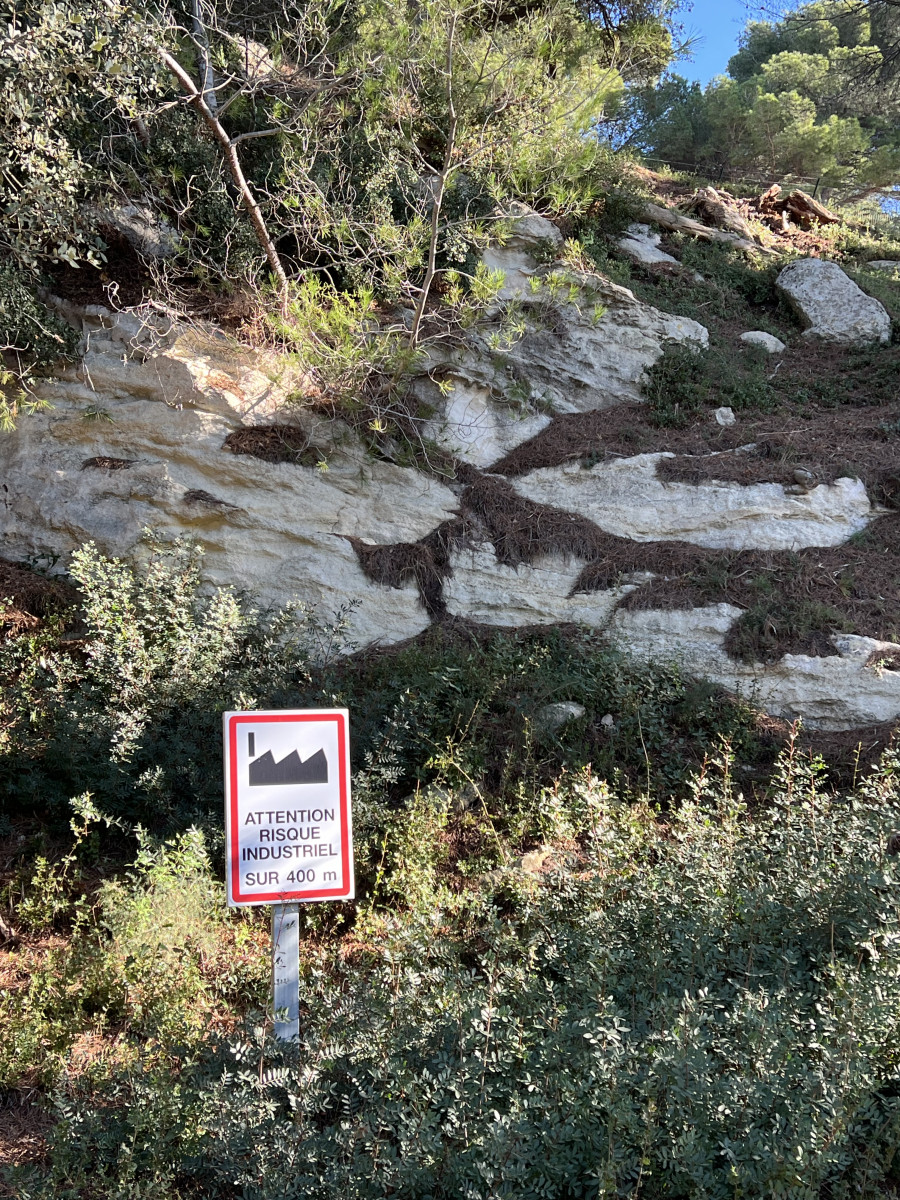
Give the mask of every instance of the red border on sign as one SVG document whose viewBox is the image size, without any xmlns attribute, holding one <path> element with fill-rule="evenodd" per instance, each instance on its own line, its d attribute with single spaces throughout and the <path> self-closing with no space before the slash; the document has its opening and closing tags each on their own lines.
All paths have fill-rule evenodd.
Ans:
<svg viewBox="0 0 900 1200">
<path fill-rule="evenodd" d="M 350 840 L 347 724 L 345 714 L 338 712 L 324 712 L 264 714 L 249 712 L 230 716 L 227 720 L 228 731 L 227 744 L 229 772 L 229 811 L 230 899 L 234 904 L 271 903 L 348 897 L 353 890 L 350 865 Z M 238 763 L 237 740 L 238 726 L 243 724 L 325 722 L 336 721 L 338 738 L 340 827 L 342 843 L 341 863 L 344 886 L 338 888 L 266 893 L 256 892 L 243 894 L 239 891 L 240 879 L 238 833 Z"/>
</svg>

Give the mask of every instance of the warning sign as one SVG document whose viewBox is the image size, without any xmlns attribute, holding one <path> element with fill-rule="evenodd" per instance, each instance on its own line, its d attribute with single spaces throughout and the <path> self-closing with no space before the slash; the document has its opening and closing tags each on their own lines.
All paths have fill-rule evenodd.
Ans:
<svg viewBox="0 0 900 1200">
<path fill-rule="evenodd" d="M 347 709 L 232 712 L 224 714 L 228 903 L 235 906 L 346 899 L 354 896 L 349 764 L 349 737 Z"/>
</svg>

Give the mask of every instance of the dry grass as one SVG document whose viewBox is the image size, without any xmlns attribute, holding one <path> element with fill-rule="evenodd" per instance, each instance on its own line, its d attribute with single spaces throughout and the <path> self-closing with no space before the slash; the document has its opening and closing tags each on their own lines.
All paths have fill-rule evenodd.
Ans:
<svg viewBox="0 0 900 1200">
<path fill-rule="evenodd" d="M 198 504 L 220 509 L 225 508 L 235 508 L 236 506 L 215 496 L 203 489 L 191 489 L 186 491 L 183 497 L 184 502 L 191 505 Z"/>
<path fill-rule="evenodd" d="M 86 459 L 82 464 L 81 470 L 95 469 L 109 471 L 121 470 L 130 468 L 138 460 L 130 459 L 123 459 L 105 456 L 96 456 Z"/>
<path fill-rule="evenodd" d="M 443 595 L 443 581 L 450 573 L 450 554 L 464 541 L 464 527 L 460 520 L 450 520 L 416 543 L 398 543 L 390 545 L 370 545 L 354 537 L 348 537 L 363 571 L 370 580 L 381 585 L 399 588 L 413 581 L 417 586 L 422 604 L 432 618 L 439 619 L 447 613 Z"/>
<path fill-rule="evenodd" d="M 24 1096 L 19 1093 L 9 1093 L 0 1103 L 0 1168 L 21 1167 L 44 1160 L 47 1153 L 47 1136 L 54 1123 L 53 1117 L 35 1104 L 31 1096 Z M 0 1197 L 16 1197 L 20 1194 L 10 1185 L 6 1185 L 0 1179 Z"/>
<path fill-rule="evenodd" d="M 53 614 L 62 612 L 73 604 L 76 598 L 74 590 L 62 580 L 48 578 L 23 565 L 0 558 L 0 602 L 7 601 L 11 602 L 0 609 L 0 627 L 9 635 L 15 635 L 37 628 L 43 619 Z"/>
<path fill-rule="evenodd" d="M 324 451 L 314 445 L 303 428 L 293 424 L 273 424 L 246 427 L 233 431 L 225 439 L 222 447 L 234 454 L 248 455 L 267 462 L 288 462 L 312 467 L 326 458 Z"/>
<path fill-rule="evenodd" d="M 490 475 L 483 475 L 469 467 L 460 469 L 459 477 L 467 486 L 462 497 L 462 513 L 468 540 L 489 541 L 493 544 L 499 562 L 512 566 L 533 562 L 541 556 L 555 553 L 593 561 L 607 551 L 611 541 L 626 541 L 607 535 L 589 520 L 564 510 L 530 501 L 518 495 L 506 480 Z"/>
<path fill-rule="evenodd" d="M 775 661 L 787 652 L 827 656 L 836 652 L 828 635 L 843 630 L 886 641 L 900 641 L 900 518 L 892 515 L 881 518 L 845 546 L 794 551 L 711 551 L 680 545 L 681 562 L 673 545 L 650 544 L 645 569 L 656 571 L 657 577 L 624 599 L 624 608 L 683 609 L 723 601 L 744 609 L 746 614 L 726 638 L 726 649 L 737 658 L 756 661 Z M 598 562 L 587 565 L 575 588 L 580 592 L 610 586 L 610 571 Z M 662 556 L 654 566 L 653 554 Z"/>
<path fill-rule="evenodd" d="M 791 486 L 794 482 L 794 473 L 799 467 L 810 472 L 814 483 L 829 483 L 840 477 L 857 477 L 863 480 L 874 503 L 900 508 L 900 404 L 867 409 L 846 408 L 811 412 L 788 423 L 762 418 L 751 423 L 741 422 L 741 438 L 750 447 L 741 453 L 701 452 L 660 460 L 656 471 L 660 479 L 698 484 L 715 480 L 742 483 L 773 482 Z"/>
</svg>

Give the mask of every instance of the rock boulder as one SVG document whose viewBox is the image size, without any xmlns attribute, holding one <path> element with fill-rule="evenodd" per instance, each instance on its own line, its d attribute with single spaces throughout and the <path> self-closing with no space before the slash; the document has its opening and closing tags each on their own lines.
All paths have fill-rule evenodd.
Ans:
<svg viewBox="0 0 900 1200">
<path fill-rule="evenodd" d="M 649 224 L 633 223 L 628 228 L 625 235 L 618 239 L 616 244 L 621 251 L 634 261 L 646 265 L 665 263 L 679 265 L 677 259 L 659 248 L 661 234 L 652 232 Z"/>
<path fill-rule="evenodd" d="M 743 343 L 760 347 L 771 353 L 782 353 L 786 348 L 786 344 L 776 337 L 763 331 L 749 331 L 740 335 L 740 339 Z"/>
<path fill-rule="evenodd" d="M 794 261 L 779 274 L 776 285 L 797 313 L 804 328 L 803 336 L 845 345 L 858 345 L 889 342 L 891 335 L 890 317 L 882 304 L 862 291 L 837 264 L 816 258 Z"/>
</svg>

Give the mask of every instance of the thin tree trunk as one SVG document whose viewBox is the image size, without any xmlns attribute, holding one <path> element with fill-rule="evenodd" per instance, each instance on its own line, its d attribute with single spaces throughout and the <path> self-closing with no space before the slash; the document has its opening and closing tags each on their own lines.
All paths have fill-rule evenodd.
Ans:
<svg viewBox="0 0 900 1200">
<path fill-rule="evenodd" d="M 236 147 L 194 82 L 173 56 L 160 48 L 161 58 L 168 69 L 178 81 L 189 101 L 201 115 L 222 149 L 230 173 L 252 222 L 259 243 L 279 284 L 283 306 L 287 304 L 288 279 L 258 203 L 244 175 L 238 156 Z"/>
<path fill-rule="evenodd" d="M 445 68 L 447 76 L 447 92 L 449 119 L 444 159 L 432 200 L 430 239 L 425 276 L 409 339 L 411 347 L 416 347 L 425 308 L 436 272 L 436 257 L 440 228 L 440 219 L 443 200 L 455 150 L 457 116 L 453 95 L 453 61 L 456 18 L 454 14 L 449 31 Z"/>
<path fill-rule="evenodd" d="M 430 237 L 425 276 L 416 310 L 410 337 L 410 344 L 414 347 L 417 343 L 425 308 L 436 272 L 436 258 L 440 227 L 440 216 L 450 168 L 453 149 L 455 143 L 456 119 L 454 115 L 449 124 L 447 146 L 443 167 L 438 177 L 432 205 Z"/>
<path fill-rule="evenodd" d="M 200 0 L 192 0 L 192 21 L 194 36 L 198 50 L 201 84 L 200 93 L 214 115 L 218 117 L 218 102 L 215 90 L 215 78 L 210 59 L 208 37 L 201 17 Z"/>
</svg>

